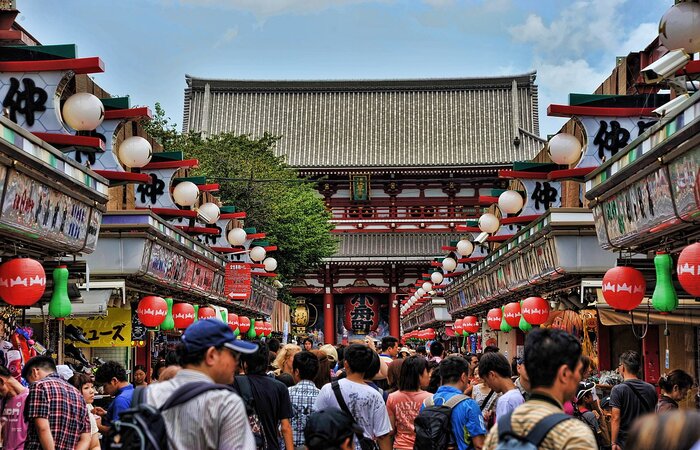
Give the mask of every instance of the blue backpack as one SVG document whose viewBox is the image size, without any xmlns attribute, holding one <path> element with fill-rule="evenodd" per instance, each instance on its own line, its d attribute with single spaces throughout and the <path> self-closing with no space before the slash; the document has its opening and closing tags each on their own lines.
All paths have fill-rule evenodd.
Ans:
<svg viewBox="0 0 700 450">
<path fill-rule="evenodd" d="M 549 432 L 558 424 L 573 417 L 563 413 L 556 413 L 545 417 L 538 422 L 527 435 L 521 436 L 513 432 L 511 424 L 512 412 L 499 418 L 497 422 L 498 428 L 498 435 L 499 441 L 496 450 L 537 450 Z"/>
</svg>

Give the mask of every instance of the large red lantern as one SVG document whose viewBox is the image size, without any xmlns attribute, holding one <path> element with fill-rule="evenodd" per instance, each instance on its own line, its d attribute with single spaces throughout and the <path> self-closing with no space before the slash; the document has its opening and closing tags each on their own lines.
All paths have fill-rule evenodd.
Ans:
<svg viewBox="0 0 700 450">
<path fill-rule="evenodd" d="M 168 312 L 168 307 L 167 303 L 163 298 L 156 296 L 146 296 L 140 300 L 137 309 L 137 315 L 140 322 L 145 326 L 150 328 L 154 328 L 160 325 L 165 319 Z"/>
<path fill-rule="evenodd" d="M 544 298 L 538 297 L 529 297 L 522 301 L 521 308 L 522 317 L 526 320 L 525 321 L 531 325 L 540 325 L 546 322 L 549 318 L 550 308 L 548 303 Z"/>
<path fill-rule="evenodd" d="M 630 311 L 637 307 L 642 301 L 644 297 L 646 289 L 646 283 L 643 274 L 638 270 L 631 267 L 619 266 L 607 271 L 603 278 L 602 287 L 602 293 L 607 303 L 615 310 Z"/>
<path fill-rule="evenodd" d="M 463 325 L 463 319 L 460 318 L 455 321 L 453 327 L 454 332 L 455 330 L 456 335 L 461 336 L 464 330 Z"/>
<path fill-rule="evenodd" d="M 356 334 L 366 334 L 377 329 L 379 319 L 378 308 L 378 300 L 365 294 L 359 294 L 346 297 L 344 304 L 345 306 L 345 326 L 348 330 L 352 330 Z"/>
<path fill-rule="evenodd" d="M 193 305 L 186 303 L 178 303 L 172 306 L 172 314 L 174 323 L 174 327 L 178 329 L 184 329 L 191 325 L 194 321 L 195 317 L 195 313 Z"/>
<path fill-rule="evenodd" d="M 251 324 L 251 322 L 249 318 L 245 316 L 239 316 L 239 330 L 241 335 L 243 335 L 249 331 Z"/>
<path fill-rule="evenodd" d="M 34 304 L 41 298 L 45 291 L 46 285 L 46 276 L 45 271 L 41 263 L 33 259 L 27 258 L 17 258 L 8 261 L 0 265 L 0 298 L 10 305 L 21 307 L 30 306 Z"/>
<path fill-rule="evenodd" d="M 694 243 L 684 248 L 678 257 L 677 270 L 678 280 L 685 291 L 695 297 L 700 297 L 700 243 Z"/>
<path fill-rule="evenodd" d="M 504 318 L 507 324 L 513 327 L 518 327 L 520 322 L 521 314 L 521 310 L 519 302 L 513 302 L 506 305 L 504 309 Z"/>
<path fill-rule="evenodd" d="M 497 331 L 500 330 L 501 323 L 502 319 L 502 312 L 501 308 L 494 308 L 488 311 L 487 318 L 487 322 L 490 328 Z"/>
<path fill-rule="evenodd" d="M 228 324 L 231 329 L 231 330 L 235 332 L 239 327 L 239 318 L 236 314 L 229 312 L 228 317 Z"/>
<path fill-rule="evenodd" d="M 466 316 L 464 319 L 463 325 L 464 331 L 468 332 L 469 333 L 475 333 L 479 331 L 480 327 L 478 319 L 476 316 Z"/>
<path fill-rule="evenodd" d="M 213 308 L 209 307 L 200 307 L 198 311 L 198 319 L 207 319 L 216 318 L 217 316 L 216 312 Z"/>
</svg>

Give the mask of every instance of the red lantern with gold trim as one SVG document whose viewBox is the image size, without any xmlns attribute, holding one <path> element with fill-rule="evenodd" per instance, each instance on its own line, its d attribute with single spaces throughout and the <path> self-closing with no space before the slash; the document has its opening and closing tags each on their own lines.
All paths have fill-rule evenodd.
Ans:
<svg viewBox="0 0 700 450">
<path fill-rule="evenodd" d="M 165 319 L 168 312 L 168 307 L 167 303 L 163 298 L 156 296 L 146 296 L 140 300 L 137 309 L 137 315 L 140 322 L 145 326 L 150 328 L 154 328 L 160 325 Z"/>
<path fill-rule="evenodd" d="M 469 333 L 475 333 L 479 331 L 480 327 L 480 325 L 477 317 L 475 316 L 466 316 L 464 319 L 463 326 L 464 330 Z"/>
<path fill-rule="evenodd" d="M 41 298 L 45 291 L 46 285 L 46 276 L 45 271 L 40 262 L 30 258 L 15 258 L 0 265 L 0 298 L 10 305 L 21 307 L 25 307 L 33 305 Z"/>
<path fill-rule="evenodd" d="M 646 282 L 642 273 L 638 270 L 631 267 L 622 266 L 618 266 L 607 271 L 603 277 L 602 288 L 602 292 L 606 302 L 615 310 L 626 311 L 631 311 L 643 301 L 646 289 Z"/>
<path fill-rule="evenodd" d="M 540 325 L 546 322 L 549 318 L 550 308 L 548 303 L 544 298 L 538 297 L 528 297 L 521 303 L 521 313 L 526 322 L 532 325 Z"/>
<path fill-rule="evenodd" d="M 502 318 L 502 312 L 501 308 L 494 308 L 488 311 L 487 318 L 487 322 L 490 328 L 493 330 L 499 331 L 500 329 Z"/>
<path fill-rule="evenodd" d="M 518 327 L 520 322 L 521 314 L 521 310 L 519 302 L 513 302 L 507 304 L 504 309 L 504 318 L 506 322 L 512 327 Z"/>
<path fill-rule="evenodd" d="M 186 303 L 178 303 L 174 305 L 173 304 L 172 313 L 175 328 L 180 329 L 185 329 L 193 323 L 195 318 L 195 313 L 193 305 Z"/>
<path fill-rule="evenodd" d="M 677 270 L 678 280 L 685 291 L 695 297 L 700 297 L 700 243 L 694 243 L 684 248 L 678 257 Z"/>
</svg>

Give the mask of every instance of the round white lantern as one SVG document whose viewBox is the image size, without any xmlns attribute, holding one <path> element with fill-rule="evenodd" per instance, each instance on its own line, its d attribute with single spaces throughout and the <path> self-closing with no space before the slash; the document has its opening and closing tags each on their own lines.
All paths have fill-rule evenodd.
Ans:
<svg viewBox="0 0 700 450">
<path fill-rule="evenodd" d="M 267 272 L 273 272 L 277 267 L 277 263 L 276 259 L 271 257 L 268 257 L 263 260 L 264 268 Z"/>
<path fill-rule="evenodd" d="M 457 242 L 457 252 L 462 256 L 466 257 L 470 255 L 471 255 L 474 250 L 474 248 L 473 243 L 468 240 L 464 239 L 461 240 Z"/>
<path fill-rule="evenodd" d="M 508 190 L 502 193 L 501 193 L 498 199 L 498 206 L 500 210 L 504 213 L 509 214 L 514 214 L 518 212 L 523 208 L 524 202 L 523 197 L 516 191 L 512 190 Z"/>
<path fill-rule="evenodd" d="M 104 121 L 104 107 L 101 101 L 95 95 L 82 92 L 84 93 L 76 93 L 67 99 L 63 106 L 62 113 L 64 122 L 77 131 L 89 131 L 94 130 Z"/>
<path fill-rule="evenodd" d="M 416 294 L 418 297 L 422 297 L 426 293 L 425 289 L 421 288 L 418 288 L 417 292 L 416 290 Z"/>
<path fill-rule="evenodd" d="M 454 258 L 448 257 L 442 261 L 442 265 L 443 269 L 447 272 L 451 272 L 455 269 L 457 265 L 457 261 Z"/>
<path fill-rule="evenodd" d="M 247 239 L 247 234 L 244 229 L 240 228 L 234 228 L 229 231 L 227 235 L 227 239 L 230 245 L 235 246 L 240 246 L 244 244 Z"/>
<path fill-rule="evenodd" d="M 662 17 L 659 24 L 659 38 L 664 47 L 670 50 L 682 49 L 689 54 L 700 52 L 700 4 L 692 2 L 683 2 L 673 5 Z"/>
<path fill-rule="evenodd" d="M 198 201 L 199 195 L 199 190 L 198 186 L 193 183 L 189 181 L 184 181 L 179 183 L 174 187 L 173 192 L 173 198 L 176 203 L 181 206 L 190 206 L 194 205 Z"/>
<path fill-rule="evenodd" d="M 422 284 L 422 289 L 426 292 L 427 292 L 431 291 L 433 286 L 431 282 L 427 281 Z"/>
<path fill-rule="evenodd" d="M 571 165 L 579 160 L 581 153 L 581 144 L 575 136 L 567 133 L 559 133 L 550 139 L 548 145 L 551 159 L 554 163 L 564 165 Z"/>
<path fill-rule="evenodd" d="M 197 208 L 197 212 L 199 219 L 208 224 L 214 224 L 219 219 L 220 215 L 220 208 L 214 203 L 208 202 L 201 205 Z"/>
<path fill-rule="evenodd" d="M 128 167 L 141 168 L 150 162 L 152 155 L 152 148 L 150 143 L 144 138 L 140 136 L 131 136 L 123 141 L 119 146 L 118 153 L 120 161 Z"/>
<path fill-rule="evenodd" d="M 478 223 L 480 230 L 486 233 L 492 234 L 498 231 L 500 224 L 498 217 L 491 213 L 485 213 L 480 216 Z"/>
<path fill-rule="evenodd" d="M 442 283 L 444 279 L 442 273 L 436 271 L 431 274 L 431 281 L 434 283 L 432 284 L 438 285 Z"/>
<path fill-rule="evenodd" d="M 250 251 L 250 259 L 256 262 L 260 262 L 264 260 L 266 255 L 266 250 L 261 246 L 254 246 Z"/>
</svg>

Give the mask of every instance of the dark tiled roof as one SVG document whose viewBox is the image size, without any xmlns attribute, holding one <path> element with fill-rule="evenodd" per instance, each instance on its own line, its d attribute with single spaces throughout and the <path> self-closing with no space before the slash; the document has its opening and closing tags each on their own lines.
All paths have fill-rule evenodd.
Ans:
<svg viewBox="0 0 700 450">
<path fill-rule="evenodd" d="M 403 258 L 429 260 L 438 256 L 444 256 L 447 252 L 441 250 L 441 246 L 448 246 L 451 240 L 460 240 L 460 235 L 452 233 L 415 233 L 402 232 L 398 233 L 344 233 L 340 235 L 338 250 L 331 260 L 354 258 L 359 260 L 380 257 L 389 261 Z"/>
</svg>

